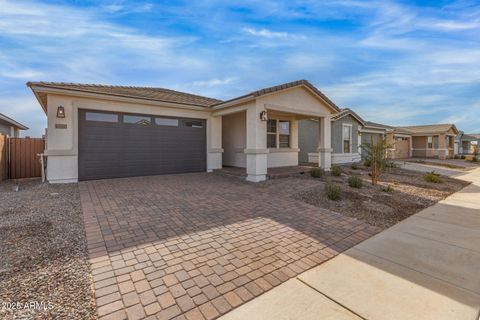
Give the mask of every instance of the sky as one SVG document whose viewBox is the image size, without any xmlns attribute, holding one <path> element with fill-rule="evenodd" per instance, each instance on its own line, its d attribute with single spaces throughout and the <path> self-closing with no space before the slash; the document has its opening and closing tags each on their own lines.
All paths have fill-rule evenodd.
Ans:
<svg viewBox="0 0 480 320">
<path fill-rule="evenodd" d="M 228 99 L 265 87 L 300 79 L 307 79 L 341 107 L 349 107 L 367 120 L 393 125 L 409 125 L 439 123 L 455 123 L 459 129 L 469 133 L 480 132 L 480 0 L 436 1 L 363 1 L 352 0 L 254 1 L 249 0 L 149 1 L 96 0 L 78 1 L 57 0 L 47 1 L 0 0 L 0 111 L 31 128 L 25 135 L 41 136 L 46 125 L 46 116 L 25 83 L 29 81 L 49 81 L 163 87 L 221 99 Z"/>
</svg>

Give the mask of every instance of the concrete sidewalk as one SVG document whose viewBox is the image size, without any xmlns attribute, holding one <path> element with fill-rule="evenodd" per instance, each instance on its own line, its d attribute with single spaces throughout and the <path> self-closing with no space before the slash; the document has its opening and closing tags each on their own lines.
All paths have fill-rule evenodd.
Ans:
<svg viewBox="0 0 480 320">
<path fill-rule="evenodd" d="M 441 320 L 461 319 L 478 320 L 480 312 L 480 169 L 476 169 L 456 178 L 472 181 L 472 184 L 435 205 L 430 207 L 360 244 L 329 261 L 304 273 L 225 315 L 221 320 L 260 319 L 366 319 L 370 320 L 399 319 L 430 319 Z"/>
</svg>

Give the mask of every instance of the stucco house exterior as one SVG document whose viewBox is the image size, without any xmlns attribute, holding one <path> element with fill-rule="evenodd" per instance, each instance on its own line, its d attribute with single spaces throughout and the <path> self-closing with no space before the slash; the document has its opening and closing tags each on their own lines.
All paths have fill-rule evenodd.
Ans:
<svg viewBox="0 0 480 320">
<path fill-rule="evenodd" d="M 458 131 L 454 124 L 435 124 L 431 125 L 424 125 L 400 127 L 396 127 L 387 133 L 387 143 L 393 145 L 394 149 L 392 150 L 391 157 L 396 159 L 401 158 L 415 157 L 422 158 L 430 158 L 447 159 L 454 158 L 455 153 L 454 146 L 454 141 Z"/>
<path fill-rule="evenodd" d="M 455 143 L 454 147 L 455 151 L 455 155 L 467 155 L 472 154 L 473 150 L 473 146 L 477 145 L 477 147 L 480 140 L 480 135 L 478 134 L 466 134 L 462 131 L 459 131 L 456 137 L 455 138 Z"/>
<path fill-rule="evenodd" d="M 332 164 L 341 164 L 357 162 L 361 161 L 361 131 L 367 123 L 351 109 L 345 108 L 339 112 L 332 116 L 331 131 Z M 307 119 L 299 122 L 299 147 L 300 149 L 299 158 L 301 162 L 318 163 L 318 156 L 316 142 L 319 136 L 319 124 L 317 119 Z"/>
<path fill-rule="evenodd" d="M 315 118 L 319 121 L 317 148 L 319 166 L 329 171 L 331 164 L 331 118 L 341 110 L 321 92 L 306 80 L 301 80 L 255 91 L 226 101 L 160 88 L 90 85 L 47 82 L 27 82 L 47 116 L 46 150 L 47 180 L 52 183 L 73 182 L 81 180 L 204 171 L 210 171 L 227 166 L 246 168 L 247 180 L 255 182 L 265 180 L 268 168 L 298 165 L 298 120 Z"/>
<path fill-rule="evenodd" d="M 28 127 L 27 127 L 20 123 L 10 118 L 5 115 L 0 113 L 0 134 L 7 136 L 14 137 L 19 137 L 20 131 L 21 130 L 28 130 Z"/>
</svg>

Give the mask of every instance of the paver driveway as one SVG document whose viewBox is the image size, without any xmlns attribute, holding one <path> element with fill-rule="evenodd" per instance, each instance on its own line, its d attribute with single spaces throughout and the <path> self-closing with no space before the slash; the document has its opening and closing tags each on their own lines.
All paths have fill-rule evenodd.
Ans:
<svg viewBox="0 0 480 320">
<path fill-rule="evenodd" d="M 98 314 L 101 319 L 144 318 L 149 316 L 153 319 L 213 319 L 296 275 L 321 263 L 379 231 L 365 223 L 294 200 L 288 196 L 304 189 L 313 187 L 317 182 L 312 179 L 291 178 L 272 180 L 265 184 L 255 185 L 212 174 L 200 173 L 83 182 L 79 184 L 92 269 Z"/>
</svg>

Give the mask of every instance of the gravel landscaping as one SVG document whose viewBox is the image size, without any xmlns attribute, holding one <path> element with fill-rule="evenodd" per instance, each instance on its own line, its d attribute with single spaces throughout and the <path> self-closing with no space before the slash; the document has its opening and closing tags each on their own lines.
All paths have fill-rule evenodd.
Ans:
<svg viewBox="0 0 480 320">
<path fill-rule="evenodd" d="M 307 190 L 296 193 L 293 197 L 319 207 L 326 208 L 339 213 L 365 221 L 370 224 L 382 228 L 387 228 L 456 192 L 466 186 L 468 182 L 442 176 L 443 183 L 434 183 L 426 182 L 423 178 L 423 173 L 394 168 L 383 174 L 379 180 L 379 185 L 372 186 L 369 174 L 369 168 L 360 166 L 355 170 L 350 167 L 343 166 L 341 176 L 333 176 L 327 173 L 320 178 L 307 177 L 318 181 L 318 186 Z M 329 200 L 325 193 L 325 186 L 329 181 L 341 189 L 341 200 Z M 353 175 L 358 175 L 363 181 L 363 186 L 359 188 L 353 188 L 348 185 L 348 178 Z M 389 186 L 394 190 L 389 192 L 382 191 Z"/>
<path fill-rule="evenodd" d="M 0 319 L 95 319 L 95 309 L 84 233 L 83 220 L 77 184 L 65 185 L 56 185 L 42 184 L 37 180 L 28 180 L 20 183 L 20 190 L 15 193 L 13 182 L 0 182 L 0 300 L 2 304 L 0 311 Z"/>
</svg>

